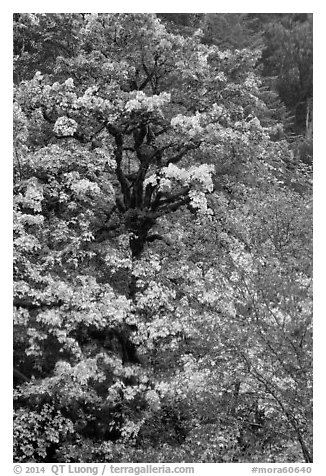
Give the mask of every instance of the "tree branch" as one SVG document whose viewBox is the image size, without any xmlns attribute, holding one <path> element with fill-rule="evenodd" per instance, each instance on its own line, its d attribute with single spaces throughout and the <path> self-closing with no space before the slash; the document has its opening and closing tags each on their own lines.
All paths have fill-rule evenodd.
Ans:
<svg viewBox="0 0 326 476">
<path fill-rule="evenodd" d="M 120 131 L 114 126 L 106 123 L 106 127 L 111 135 L 113 135 L 116 145 L 115 153 L 114 151 L 117 166 L 116 169 L 116 175 L 120 184 L 124 200 L 124 205 L 128 208 L 130 204 L 130 184 L 123 172 L 121 167 L 123 155 L 123 137 Z"/>
<path fill-rule="evenodd" d="M 184 156 L 186 153 L 192 150 L 198 149 L 202 143 L 204 141 L 199 141 L 195 143 L 190 143 L 185 146 L 178 154 L 171 158 L 167 160 L 165 166 L 167 166 L 171 163 L 172 164 L 179 162 Z"/>
<path fill-rule="evenodd" d="M 14 307 L 20 307 L 29 310 L 40 310 L 43 308 L 51 308 L 49 309 L 60 307 L 65 303 L 61 300 L 51 303 L 42 302 L 36 303 L 29 302 L 28 300 L 24 299 L 14 298 L 13 303 Z"/>
<path fill-rule="evenodd" d="M 185 187 L 179 192 L 173 195 L 168 196 L 162 200 L 161 199 L 162 195 L 158 195 L 158 200 L 155 200 L 152 206 L 152 210 L 155 210 L 165 206 L 172 203 L 181 198 L 185 198 L 188 194 L 190 189 L 188 188 L 190 187 Z"/>
<path fill-rule="evenodd" d="M 175 211 L 183 205 L 188 204 L 190 201 L 190 197 L 188 196 L 187 196 L 180 198 L 180 199 L 173 203 L 164 205 L 163 207 L 158 210 L 159 216 L 163 215 L 164 213 L 168 213 L 174 211 Z"/>
</svg>

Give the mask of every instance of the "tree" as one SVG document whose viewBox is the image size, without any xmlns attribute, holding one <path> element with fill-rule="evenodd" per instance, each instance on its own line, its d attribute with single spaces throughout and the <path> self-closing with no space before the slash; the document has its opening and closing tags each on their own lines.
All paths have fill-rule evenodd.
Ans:
<svg viewBox="0 0 326 476">
<path fill-rule="evenodd" d="M 312 63 L 313 47 L 312 38 L 313 24 L 312 15 L 306 14 L 300 15 L 290 14 L 276 20 L 270 19 L 266 26 L 264 37 L 266 46 L 264 50 L 262 60 L 264 67 L 263 74 L 277 77 L 275 86 L 281 98 L 295 117 L 296 133 L 306 132 L 308 117 L 308 128 L 311 121 L 311 105 L 313 90 L 313 76 Z"/>
<path fill-rule="evenodd" d="M 250 18 L 248 14 L 226 13 L 217 13 L 213 14 L 204 14 L 201 23 L 201 27 L 204 33 L 204 41 L 210 44 L 216 44 L 221 49 L 232 49 L 230 50 L 248 48 L 252 49 L 262 48 L 263 44 L 261 31 L 256 31 L 255 19 Z"/>
<path fill-rule="evenodd" d="M 74 56 L 78 49 L 78 34 L 83 16 L 82 14 L 34 14 L 14 13 L 13 18 L 14 40 L 14 79 L 17 83 L 24 79 L 31 79 L 39 68 L 45 73 L 52 72 L 58 56 L 69 57 Z"/>
<path fill-rule="evenodd" d="M 309 400 L 309 355 L 301 362 L 304 372 L 291 381 L 291 392 L 283 390 L 299 360 L 289 344 L 292 338 L 309 349 L 309 324 L 306 316 L 309 296 L 300 299 L 301 312 L 285 332 L 271 317 L 275 312 L 288 319 L 287 300 L 280 300 L 276 291 L 283 287 L 284 268 L 277 248 L 282 232 L 293 248 L 286 248 L 293 284 L 289 291 L 294 297 L 301 293 L 301 278 L 310 283 L 309 269 L 297 270 L 302 258 L 296 251 L 309 241 L 309 227 L 302 196 L 310 194 L 309 171 L 299 169 L 285 140 L 278 139 L 275 130 L 281 126 L 270 121 L 270 112 L 261 97 L 260 81 L 255 69 L 260 52 L 247 49 L 222 52 L 216 45 L 203 45 L 199 31 L 186 39 L 182 35 L 169 33 L 154 14 L 89 14 L 75 22 L 76 48 L 63 57 L 59 52 L 51 72 L 47 68 L 18 83 L 15 89 L 14 128 L 15 277 L 14 306 L 15 366 L 30 382 L 19 382 L 15 390 L 15 459 L 19 461 L 160 461 L 231 461 L 274 460 L 280 449 L 276 443 L 282 433 L 283 460 L 300 461 L 300 447 L 306 461 L 310 461 L 309 436 L 309 416 L 301 410 Z M 253 325 L 249 316 L 232 312 L 262 291 L 265 301 L 254 303 L 253 312 L 261 316 Z M 255 424 L 267 430 L 268 438 L 255 454 L 247 439 L 258 438 Z M 265 259 L 277 278 L 273 295 L 267 272 L 260 281 L 261 260 Z M 280 223 L 273 213 L 286 197 L 289 202 Z M 270 367 L 285 357 L 287 365 L 278 378 Z M 72 19 L 71 15 L 61 14 L 50 19 L 62 26 Z M 260 233 L 265 212 L 270 214 L 264 237 Z M 47 17 L 35 15 L 36 23 L 47 29 Z M 245 253 L 243 270 L 236 264 L 239 253 Z M 246 271 L 253 275 L 249 291 L 243 292 L 247 282 Z M 278 421 L 277 433 L 273 432 L 270 417 Z M 266 341 L 260 334 L 268 328 L 271 338 Z M 299 402 L 296 398 L 303 386 L 306 391 Z M 42 45 L 35 43 L 36 55 L 42 53 Z M 246 242 L 248 234 L 256 241 Z"/>
<path fill-rule="evenodd" d="M 283 122 L 285 132 L 292 143 L 293 150 L 304 162 L 311 163 L 312 157 L 312 114 L 313 106 L 312 101 L 313 81 L 312 58 L 313 44 L 312 39 L 313 23 L 311 14 L 203 14 L 200 21 L 200 26 L 204 32 L 203 41 L 209 44 L 216 44 L 223 50 L 229 49 L 258 48 L 262 49 L 262 56 L 257 67 L 261 70 L 262 80 L 268 91 L 269 96 L 273 90 L 274 92 L 270 99 L 264 98 L 268 105 L 270 110 L 277 114 L 279 119 Z M 287 109 L 287 118 L 284 109 L 285 105 Z"/>
</svg>

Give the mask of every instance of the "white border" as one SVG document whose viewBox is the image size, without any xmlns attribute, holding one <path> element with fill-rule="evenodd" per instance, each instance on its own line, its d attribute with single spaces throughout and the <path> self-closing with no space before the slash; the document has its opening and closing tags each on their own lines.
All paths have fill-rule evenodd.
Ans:
<svg viewBox="0 0 326 476">
<path fill-rule="evenodd" d="M 326 403 L 324 382 L 326 378 L 324 366 L 325 358 L 324 350 L 326 336 L 325 327 L 326 313 L 322 312 L 326 306 L 324 299 L 326 288 L 325 274 L 326 270 L 325 249 L 326 245 L 325 222 L 326 215 L 325 211 L 326 197 L 323 192 L 326 188 L 325 160 L 325 112 L 326 78 L 324 69 L 325 61 L 325 32 L 326 28 L 324 2 L 296 2 L 274 1 L 269 4 L 259 1 L 239 2 L 221 1 L 216 3 L 203 1 L 191 4 L 186 1 L 145 2 L 141 1 L 133 2 L 120 0 L 112 3 L 100 1 L 69 3 L 61 0 L 56 2 L 24 1 L 14 1 L 3 8 L 0 32 L 1 38 L 1 125 L 1 164 L 2 168 L 0 194 L 2 231 L 1 236 L 1 299 L 2 341 L 0 346 L 1 378 L 2 383 L 1 400 L 1 445 L 0 462 L 4 463 L 3 474 L 12 474 L 12 356 L 12 272 L 12 146 L 12 13 L 17 12 L 105 12 L 112 6 L 113 12 L 214 12 L 218 10 L 225 13 L 252 12 L 281 13 L 294 12 L 303 13 L 307 12 L 314 13 L 314 212 L 314 380 L 314 451 L 313 476 L 326 474 L 325 453 L 325 443 Z M 249 463 L 235 464 L 195 464 L 196 470 L 195 474 L 219 474 L 223 475 L 236 474 L 242 475 L 249 474 L 254 464 Z M 259 462 L 260 467 L 265 466 Z M 280 467 L 285 465 L 275 464 Z"/>
</svg>

